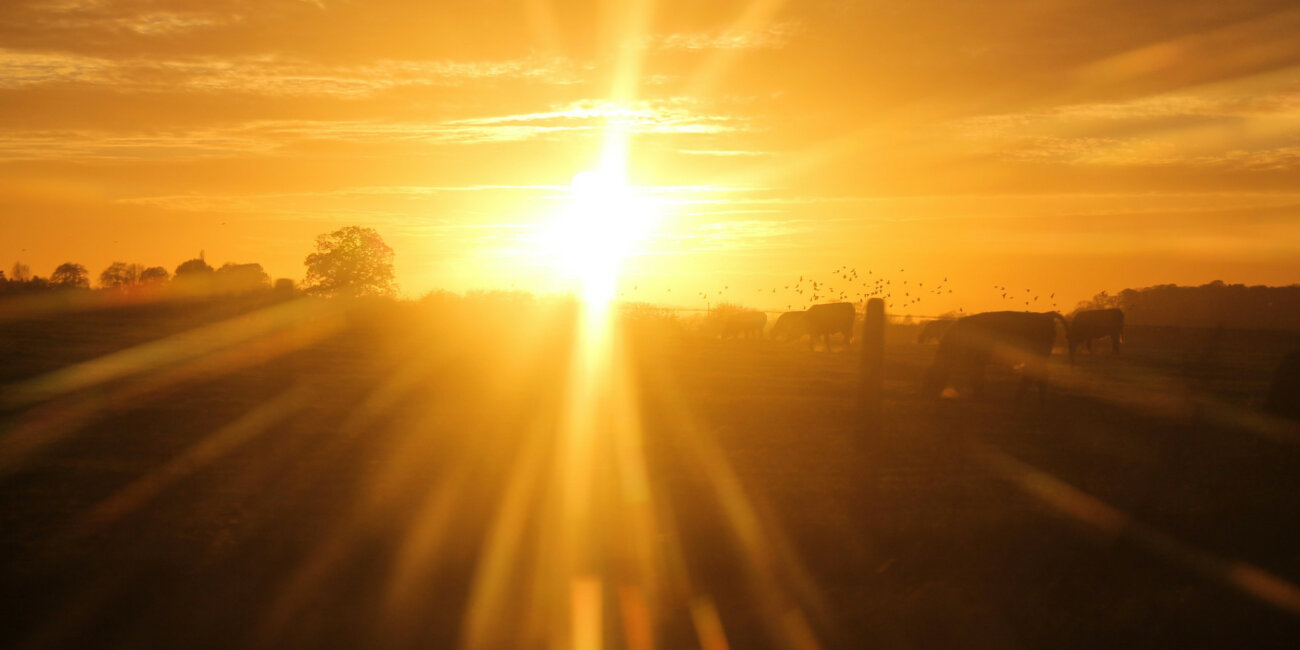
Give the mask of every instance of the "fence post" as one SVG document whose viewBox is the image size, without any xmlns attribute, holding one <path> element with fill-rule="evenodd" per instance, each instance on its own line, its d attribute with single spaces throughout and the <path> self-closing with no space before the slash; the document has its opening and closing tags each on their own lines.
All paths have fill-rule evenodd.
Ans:
<svg viewBox="0 0 1300 650">
<path fill-rule="evenodd" d="M 873 298 L 866 303 L 862 341 L 861 376 L 859 399 L 861 428 L 864 433 L 871 434 L 879 433 L 881 424 L 884 351 L 885 306 L 883 299 Z"/>
</svg>

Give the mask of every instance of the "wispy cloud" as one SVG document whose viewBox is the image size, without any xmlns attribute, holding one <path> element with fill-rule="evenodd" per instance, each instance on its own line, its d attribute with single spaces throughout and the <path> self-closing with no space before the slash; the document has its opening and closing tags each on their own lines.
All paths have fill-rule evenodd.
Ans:
<svg viewBox="0 0 1300 650">
<path fill-rule="evenodd" d="M 245 16 L 237 11 L 224 11 L 179 7 L 133 6 L 123 3 L 112 3 L 101 0 L 57 0 L 30 7 L 22 19 L 30 25 L 42 28 L 79 32 L 90 29 L 144 37 L 167 36 L 236 24 L 244 21 Z"/>
<path fill-rule="evenodd" d="M 228 25 L 244 21 L 244 17 L 238 14 L 194 13 L 160 12 L 148 12 L 115 19 L 112 26 L 118 29 L 145 36 L 169 35 Z"/>
<path fill-rule="evenodd" d="M 1144 120 L 1161 121 L 1173 118 L 1212 118 L 1230 120 L 1253 117 L 1260 118 L 1300 119 L 1300 87 L 1265 93 L 1245 95 L 1180 93 L 1143 96 L 1124 101 L 1069 104 L 1042 111 L 977 116 L 954 121 L 953 126 L 972 135 L 994 135 L 1031 128 L 1105 126 L 1120 122 Z"/>
<path fill-rule="evenodd" d="M 721 157 L 750 157 L 771 155 L 772 152 L 752 150 L 733 150 L 711 149 L 678 149 L 677 152 L 686 155 Z"/>
<path fill-rule="evenodd" d="M 777 49 L 785 47 L 792 36 L 800 30 L 796 23 L 779 23 L 752 30 L 725 30 L 682 32 L 654 35 L 646 40 L 644 47 L 655 49 L 696 51 L 703 50 L 730 50 Z"/>
<path fill-rule="evenodd" d="M 1297 166 L 1296 147 L 1279 143 L 1278 135 L 1294 134 L 1300 127 L 1300 89 L 1290 88 L 1255 94 L 1213 92 L 1148 95 L 1125 101 L 1070 104 L 1043 111 L 976 116 L 949 123 L 952 134 L 1000 157 L 1019 161 L 1098 165 L 1214 165 L 1250 169 L 1277 169 Z"/>
<path fill-rule="evenodd" d="M 440 196 L 479 193 L 502 195 L 523 194 L 533 199 L 562 201 L 571 198 L 569 185 L 535 184 L 475 184 L 444 186 L 423 185 L 361 186 L 318 191 L 232 194 L 179 194 L 146 196 L 116 199 L 119 204 L 148 206 L 172 210 L 229 213 L 274 213 L 315 215 L 317 206 L 328 203 L 336 206 L 348 203 L 372 203 L 377 200 L 408 200 L 435 199 Z M 724 194 L 737 195 L 763 191 L 755 188 L 684 185 L 657 185 L 653 186 L 631 186 L 628 191 L 666 208 L 690 202 L 681 198 Z M 769 210 L 745 210 L 735 212 L 765 212 Z"/>
<path fill-rule="evenodd" d="M 130 133 L 79 129 L 56 130 L 0 129 L 0 160 L 93 158 L 100 159 L 180 158 L 221 157 L 242 154 L 273 154 L 304 140 L 371 144 L 375 145 L 411 143 L 452 144 L 496 143 L 602 134 L 614 130 L 622 133 L 679 135 L 708 134 L 745 130 L 749 123 L 738 117 L 697 111 L 694 102 L 672 99 L 621 104 L 590 99 L 563 105 L 548 111 L 428 122 L 336 120 L 264 120 L 195 129 L 141 129 Z"/>
<path fill-rule="evenodd" d="M 488 135 L 497 129 L 499 136 L 510 138 L 530 131 L 577 130 L 613 128 L 632 133 L 716 133 L 739 130 L 743 127 L 743 120 L 737 116 L 701 113 L 696 110 L 700 101 L 680 97 L 660 100 L 651 100 L 623 103 L 600 100 L 581 100 L 548 111 L 455 120 L 444 124 L 470 135 Z"/>
<path fill-rule="evenodd" d="M 491 61 L 423 60 L 384 60 L 352 65 L 326 65 L 274 55 L 255 55 L 224 58 L 195 56 L 164 59 L 139 58 L 113 59 L 76 54 L 0 50 L 0 88 L 19 88 L 47 84 L 103 86 L 118 92 L 179 92 L 243 93 L 269 95 L 361 97 L 400 87 L 456 85 L 478 80 L 507 78 L 557 84 L 572 84 L 581 81 L 580 66 L 569 60 L 555 57 L 530 56 L 526 58 Z M 146 24 L 162 30 L 175 23 L 160 19 Z"/>
<path fill-rule="evenodd" d="M 227 129 L 213 128 L 178 131 L 149 131 L 127 134 L 88 130 L 26 130 L 0 131 L 0 160 L 66 160 L 189 159 L 272 153 L 280 144 L 247 129 Z"/>
</svg>

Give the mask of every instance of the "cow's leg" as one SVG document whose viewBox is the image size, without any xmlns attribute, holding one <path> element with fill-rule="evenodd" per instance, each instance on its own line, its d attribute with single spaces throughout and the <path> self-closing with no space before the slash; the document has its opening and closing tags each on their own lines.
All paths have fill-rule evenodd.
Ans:
<svg viewBox="0 0 1300 650">
<path fill-rule="evenodd" d="M 1120 354 L 1121 342 L 1121 337 L 1117 332 L 1111 335 L 1113 354 Z"/>
<path fill-rule="evenodd" d="M 969 375 L 969 380 L 973 397 L 982 397 L 984 393 L 984 384 L 985 374 L 987 367 L 987 359 L 981 359 L 972 364 Z"/>
<path fill-rule="evenodd" d="M 1050 347 L 1048 347 L 1047 354 L 1035 363 L 1037 374 L 1036 382 L 1038 387 L 1038 396 L 1040 405 L 1045 402 L 1047 387 L 1048 357 L 1050 354 Z"/>
<path fill-rule="evenodd" d="M 1091 338 L 1087 338 L 1089 339 L 1085 339 L 1084 343 L 1086 351 L 1091 355 L 1092 354 L 1091 345 Z"/>
</svg>

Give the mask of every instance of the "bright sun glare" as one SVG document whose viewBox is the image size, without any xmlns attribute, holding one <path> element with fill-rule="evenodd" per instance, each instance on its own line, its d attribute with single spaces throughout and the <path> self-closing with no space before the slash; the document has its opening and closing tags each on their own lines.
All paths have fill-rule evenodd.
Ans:
<svg viewBox="0 0 1300 650">
<path fill-rule="evenodd" d="M 610 301 L 614 296 L 621 265 L 647 234 L 652 217 L 648 204 L 629 188 L 621 171 L 606 166 L 598 169 L 580 172 L 572 180 L 568 207 L 558 216 L 546 235 L 544 244 L 564 273 L 581 284 L 583 299 L 590 303 Z"/>
</svg>

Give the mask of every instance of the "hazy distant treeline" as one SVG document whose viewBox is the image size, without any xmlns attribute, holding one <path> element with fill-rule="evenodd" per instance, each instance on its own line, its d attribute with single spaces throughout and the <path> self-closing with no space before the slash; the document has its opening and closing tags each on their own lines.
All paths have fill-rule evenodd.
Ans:
<svg viewBox="0 0 1300 650">
<path fill-rule="evenodd" d="M 1264 329 L 1287 330 L 1300 329 L 1300 285 L 1278 287 L 1232 284 L 1217 281 L 1199 286 L 1160 285 L 1137 289 L 1126 289 L 1114 295 L 1103 292 L 1079 305 L 1079 309 L 1116 307 L 1125 310 L 1127 323 L 1136 325 L 1214 327 L 1221 324 L 1225 327 L 1239 329 Z"/>
<path fill-rule="evenodd" d="M 303 260 L 307 272 L 302 289 L 312 295 L 358 297 L 395 295 L 397 290 L 393 269 L 393 251 L 374 229 L 355 226 L 348 226 L 316 237 L 314 251 Z M 279 294 L 293 294 L 297 289 L 292 279 L 278 278 L 274 283 L 260 264 L 227 262 L 218 268 L 210 266 L 201 251 L 199 256 L 180 263 L 173 272 L 161 266 L 147 267 L 137 263 L 114 262 L 97 274 L 97 289 L 121 293 L 242 294 L 274 289 Z M 58 291 L 67 292 L 91 290 L 93 277 L 85 265 L 72 262 L 61 263 L 47 278 L 33 274 L 29 266 L 18 261 L 10 268 L 8 276 L 0 270 L 0 295 Z"/>
<path fill-rule="evenodd" d="M 271 279 L 259 263 L 227 263 L 215 269 L 200 257 L 183 262 L 172 272 L 161 266 L 148 267 L 134 263 L 114 262 L 99 273 L 96 282 L 92 282 L 92 276 L 84 265 L 69 262 L 60 265 L 48 276 L 33 275 L 28 266 L 17 261 L 7 274 L 0 270 L 0 294 L 9 295 L 51 291 L 89 291 L 94 287 L 100 290 L 124 292 L 154 291 L 167 287 L 207 293 L 237 294 L 272 289 Z M 277 280 L 277 288 L 292 291 L 294 286 L 290 279 Z"/>
</svg>

